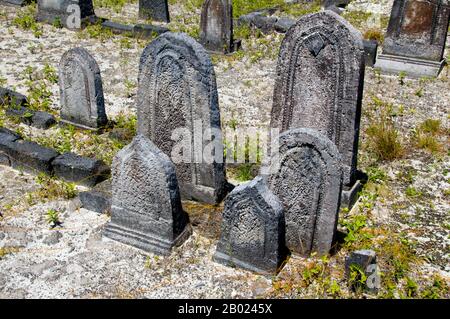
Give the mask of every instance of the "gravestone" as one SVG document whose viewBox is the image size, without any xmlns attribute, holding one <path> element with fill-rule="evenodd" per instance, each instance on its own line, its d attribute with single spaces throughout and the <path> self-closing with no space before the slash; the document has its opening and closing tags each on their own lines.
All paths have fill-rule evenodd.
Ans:
<svg viewBox="0 0 450 319">
<path fill-rule="evenodd" d="M 200 36 L 200 43 L 207 49 L 214 52 L 219 52 L 228 53 L 233 51 L 233 27 L 232 4 L 232 0 L 206 0 L 203 4 L 201 13 Z"/>
<path fill-rule="evenodd" d="M 271 117 L 271 128 L 278 128 L 282 132 L 292 128 L 314 128 L 329 138 L 338 148 L 343 160 L 344 184 L 350 197 L 355 197 L 361 185 L 357 178 L 357 159 L 364 77 L 365 53 L 361 34 L 344 19 L 331 11 L 323 11 L 318 13 L 304 16 L 288 31 L 282 44 L 278 60 L 277 72 Z"/>
<path fill-rule="evenodd" d="M 80 128 L 87 129 L 96 130 L 106 125 L 108 121 L 105 110 L 101 74 L 98 66 L 95 60 L 85 48 L 74 48 L 64 53 L 60 62 L 59 67 L 60 100 L 61 106 L 61 123 L 70 124 Z"/>
<path fill-rule="evenodd" d="M 164 22 L 170 22 L 169 14 L 168 1 L 166 0 L 139 0 L 139 17 L 143 19 L 147 19 Z"/>
<path fill-rule="evenodd" d="M 94 22 L 96 18 L 93 6 L 92 0 L 37 0 L 37 15 L 36 17 L 38 21 L 54 24 L 59 23 L 65 27 L 71 29 L 80 29 L 88 22 Z"/>
<path fill-rule="evenodd" d="M 412 77 L 421 77 L 426 76 L 437 77 L 445 63 L 443 56 L 446 41 L 450 15 L 450 2 L 447 0 L 395 0 L 393 6 L 387 32 L 384 41 L 382 54 L 378 57 L 376 67 L 388 73 L 392 73 L 396 74 L 403 72 Z"/>
<path fill-rule="evenodd" d="M 321 254 L 327 254 L 332 246 L 337 225 L 340 202 L 340 194 L 342 186 L 342 180 L 341 157 L 337 148 L 327 137 L 312 129 L 306 128 L 287 130 L 279 136 L 279 154 L 272 157 L 268 184 L 273 193 L 277 196 L 283 204 L 286 224 L 286 245 L 293 252 L 304 255 L 308 255 L 313 252 Z"/>
<path fill-rule="evenodd" d="M 179 245 L 189 236 L 191 231 L 187 215 L 182 209 L 180 195 L 174 166 L 168 157 L 163 153 L 145 136 L 137 135 L 132 142 L 118 153 L 114 159 L 112 167 L 112 195 L 111 220 L 104 232 L 104 236 L 146 251 L 162 255 L 168 255 L 173 247 Z"/>
<path fill-rule="evenodd" d="M 170 157 L 175 164 L 182 197 L 214 204 L 218 203 L 226 195 L 227 185 L 226 181 L 223 154 L 223 148 L 217 90 L 214 70 L 209 56 L 203 47 L 192 38 L 184 34 L 167 32 L 160 36 L 148 45 L 143 51 L 140 62 L 138 94 L 137 98 L 138 118 L 138 132 L 150 138 L 164 153 Z M 214 158 L 206 155 L 214 154 Z"/>
<path fill-rule="evenodd" d="M 236 265 L 242 268 L 265 274 L 275 274 L 285 258 L 285 230 L 283 208 L 277 197 L 269 190 L 263 178 L 258 177 L 251 181 L 236 187 L 226 198 L 223 212 L 221 238 L 218 242 L 214 260 L 230 266 Z"/>
</svg>

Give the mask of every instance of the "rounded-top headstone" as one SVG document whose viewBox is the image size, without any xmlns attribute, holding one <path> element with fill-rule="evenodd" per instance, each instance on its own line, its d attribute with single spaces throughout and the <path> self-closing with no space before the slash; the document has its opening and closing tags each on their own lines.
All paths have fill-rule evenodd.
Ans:
<svg viewBox="0 0 450 319">
<path fill-rule="evenodd" d="M 286 244 L 291 251 L 302 255 L 308 255 L 313 252 L 321 254 L 327 254 L 332 246 L 337 225 L 342 183 L 341 157 L 337 148 L 327 137 L 312 129 L 290 129 L 279 136 L 279 153 L 273 156 L 271 160 L 270 174 L 268 176 L 268 183 L 269 187 L 282 203 L 285 211 L 286 229 Z"/>
<path fill-rule="evenodd" d="M 78 47 L 69 50 L 63 54 L 59 66 L 60 104 L 61 102 L 61 122 L 86 129 L 97 129 L 107 124 L 108 120 L 105 111 L 102 81 L 100 70 L 97 63 L 90 53 L 85 48 Z"/>
<path fill-rule="evenodd" d="M 271 118 L 271 128 L 279 128 L 281 132 L 294 128 L 310 128 L 318 130 L 336 144 L 343 158 L 344 178 L 345 186 L 355 183 L 356 175 L 357 158 L 364 74 L 364 49 L 362 35 L 343 18 L 337 14 L 328 10 L 301 17 L 296 24 L 289 29 L 281 46 L 278 61 Z"/>
</svg>

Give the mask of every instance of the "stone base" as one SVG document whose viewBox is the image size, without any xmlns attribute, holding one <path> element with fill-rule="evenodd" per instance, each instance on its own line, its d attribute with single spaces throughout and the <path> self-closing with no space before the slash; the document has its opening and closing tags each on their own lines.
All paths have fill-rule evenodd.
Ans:
<svg viewBox="0 0 450 319">
<path fill-rule="evenodd" d="M 341 195 L 341 204 L 340 208 L 348 208 L 350 211 L 356 202 L 358 198 L 358 193 L 362 190 L 363 186 L 363 182 L 362 181 L 358 179 L 351 187 L 347 186 L 344 186 Z"/>
<path fill-rule="evenodd" d="M 219 51 L 207 49 L 205 46 L 205 48 L 209 54 L 224 55 L 231 55 L 236 52 L 240 50 L 242 46 L 242 40 L 234 40 L 229 50 L 229 52 Z"/>
<path fill-rule="evenodd" d="M 192 230 L 189 223 L 185 228 L 181 234 L 173 241 L 168 240 L 164 238 L 158 237 L 151 234 L 146 234 L 126 228 L 121 225 L 117 225 L 110 222 L 106 227 L 103 234 L 106 237 L 122 243 L 128 245 L 141 249 L 147 252 L 154 253 L 158 255 L 169 255 L 173 247 L 181 245 L 191 234 Z"/>
<path fill-rule="evenodd" d="M 437 77 L 445 64 L 445 60 L 438 62 L 412 58 L 392 55 L 384 54 L 380 54 L 377 59 L 375 66 L 375 68 L 381 69 L 382 72 L 390 74 L 394 74 L 398 75 L 400 72 L 404 72 L 408 76 L 415 78 L 426 77 Z"/>
<path fill-rule="evenodd" d="M 234 266 L 255 272 L 260 274 L 269 276 L 272 275 L 276 274 L 278 271 L 278 266 L 277 268 L 269 269 L 263 269 L 242 261 L 222 252 L 216 251 L 214 255 L 213 254 L 213 259 L 214 261 L 224 265 L 234 267 Z"/>
<path fill-rule="evenodd" d="M 99 19 L 102 20 L 94 15 L 92 15 L 88 16 L 80 20 L 80 28 L 71 28 L 67 25 L 66 20 L 67 22 L 69 18 L 69 14 L 64 12 L 65 13 L 60 13 L 56 12 L 52 13 L 44 11 L 45 10 L 39 11 L 38 9 L 38 13 L 36 15 L 36 21 L 41 22 L 53 25 L 58 18 L 59 18 L 63 26 L 68 29 L 71 30 L 83 29 L 90 25 L 98 23 Z"/>
<path fill-rule="evenodd" d="M 102 132 L 104 128 L 103 127 L 95 128 L 83 125 L 83 124 L 73 122 L 66 120 L 61 119 L 58 123 L 60 126 L 64 126 L 71 125 L 79 129 L 87 130 L 99 133 L 103 133 Z"/>
</svg>

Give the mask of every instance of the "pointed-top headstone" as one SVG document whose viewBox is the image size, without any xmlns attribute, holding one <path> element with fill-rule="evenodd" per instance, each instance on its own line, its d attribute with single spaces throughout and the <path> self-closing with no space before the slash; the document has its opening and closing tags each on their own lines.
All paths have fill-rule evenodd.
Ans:
<svg viewBox="0 0 450 319">
<path fill-rule="evenodd" d="M 109 238 L 157 254 L 168 255 L 173 247 L 182 243 L 190 234 L 190 228 L 187 215 L 182 209 L 180 195 L 174 166 L 168 157 L 162 152 L 145 136 L 137 135 L 133 141 L 116 155 L 112 168 L 112 193 L 111 222 L 107 225 L 104 235 Z"/>
</svg>

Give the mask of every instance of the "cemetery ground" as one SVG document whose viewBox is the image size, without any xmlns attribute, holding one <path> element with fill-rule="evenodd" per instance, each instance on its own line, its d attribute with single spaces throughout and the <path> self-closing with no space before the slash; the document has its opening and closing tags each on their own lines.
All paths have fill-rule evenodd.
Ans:
<svg viewBox="0 0 450 319">
<path fill-rule="evenodd" d="M 291 257 L 277 276 L 265 277 L 242 270 L 223 266 L 211 261 L 220 232 L 222 205 L 214 206 L 185 201 L 183 207 L 189 215 L 194 232 L 192 236 L 168 257 L 160 257 L 102 238 L 101 232 L 109 219 L 108 214 L 100 214 L 81 208 L 77 195 L 83 188 L 42 174 L 35 176 L 0 165 L 0 298 L 7 298 L 280 298 L 450 298 L 450 178 L 449 135 L 450 68 L 446 66 L 437 79 L 408 79 L 404 75 L 386 76 L 371 68 L 366 67 L 358 168 L 369 176 L 357 203 L 351 211 L 343 209 L 340 214 L 338 242 L 332 254 L 325 257 Z M 62 54 L 70 48 L 80 45 L 90 51 L 98 63 L 102 74 L 106 112 L 116 125 L 99 134 L 56 126 L 46 131 L 28 126 L 5 114 L 5 105 L 0 110 L 0 126 L 11 129 L 26 138 L 62 152 L 72 151 L 78 154 L 101 159 L 110 165 L 114 155 L 132 139 L 136 132 L 135 102 L 139 56 L 150 40 L 111 34 L 96 24 L 78 32 L 34 22 L 34 4 L 23 8 L 0 6 L 0 86 L 11 88 L 28 96 L 31 109 L 47 111 L 59 117 L 59 94 L 57 67 Z M 269 127 L 278 50 L 284 35 L 274 32 L 267 34 L 245 27 L 236 27 L 235 38 L 242 39 L 242 50 L 227 56 L 212 56 L 216 73 L 222 126 L 230 131 L 238 127 Z M 345 257 L 358 248 L 376 250 L 381 274 L 381 289 L 377 295 L 349 289 L 344 275 Z M 368 38 L 383 39 L 392 1 L 361 1 L 355 0 L 342 15 Z M 170 4 L 172 22 L 167 26 L 173 31 L 185 32 L 198 39 L 201 0 L 172 0 Z M 137 2 L 100 0 L 94 2 L 97 15 L 123 23 L 136 23 Z M 227 166 L 227 178 L 235 184 L 254 178 L 259 165 L 242 164 Z M 306 5 L 283 6 L 276 14 L 294 17 L 319 10 L 317 2 Z M 244 1 L 235 1 L 235 16 L 285 1 L 261 0 L 243 6 Z M 379 28 L 369 25 L 375 16 L 381 17 Z M 449 39 L 445 55 L 450 60 Z"/>
</svg>

